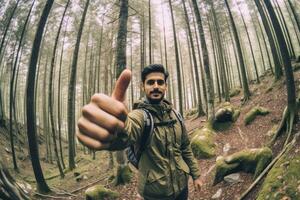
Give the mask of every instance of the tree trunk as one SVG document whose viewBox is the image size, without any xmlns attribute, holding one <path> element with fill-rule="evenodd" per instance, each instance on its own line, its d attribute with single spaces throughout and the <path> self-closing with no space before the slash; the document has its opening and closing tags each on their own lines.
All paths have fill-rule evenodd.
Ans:
<svg viewBox="0 0 300 200">
<path fill-rule="evenodd" d="M 219 52 L 219 67 L 221 75 L 221 80 L 224 90 L 224 97 L 225 101 L 230 101 L 228 83 L 225 68 L 224 61 L 225 63 L 224 56 L 224 51 L 221 39 L 221 35 L 220 28 L 217 17 L 215 11 L 214 5 L 212 1 L 210 1 L 211 11 L 212 11 L 213 21 L 215 25 L 216 31 L 216 41 Z"/>
<path fill-rule="evenodd" d="M 183 7 L 184 9 L 186 24 L 187 29 L 188 33 L 189 42 L 192 52 L 192 57 L 193 65 L 195 73 L 196 87 L 198 101 L 197 103 L 198 117 L 202 116 L 205 114 L 203 110 L 201 98 L 200 80 L 197 61 L 195 49 L 192 34 L 191 29 L 189 24 L 190 22 L 187 11 L 185 3 L 185 0 L 182 0 Z"/>
<path fill-rule="evenodd" d="M 181 80 L 180 65 L 179 56 L 177 40 L 176 31 L 175 22 L 171 0 L 168 0 L 169 4 L 171 16 L 172 24 L 173 35 L 174 43 L 175 49 L 174 47 L 175 52 L 176 66 L 177 75 L 178 91 L 178 97 L 177 95 L 179 102 L 179 111 L 182 115 L 183 114 L 183 110 L 182 93 L 182 85 Z"/>
<path fill-rule="evenodd" d="M 70 0 L 68 0 L 65 6 L 64 10 L 59 26 L 56 36 L 53 49 L 51 61 L 50 70 L 49 85 L 48 90 L 49 94 L 48 99 L 48 103 L 50 118 L 50 124 L 52 128 L 52 136 L 54 148 L 55 157 L 56 157 L 57 166 L 58 166 L 61 178 L 64 178 L 64 173 L 61 165 L 59 156 L 58 151 L 56 139 L 56 126 L 54 122 L 54 117 L 53 104 L 54 100 L 52 96 L 52 95 L 54 91 L 54 87 L 52 82 L 53 80 L 53 72 L 55 67 L 54 64 L 55 64 L 56 52 L 59 38 L 63 22 L 66 12 L 70 2 Z"/>
<path fill-rule="evenodd" d="M 291 65 L 291 61 L 289 57 L 289 54 L 287 45 L 285 41 L 283 33 L 278 20 L 271 4 L 272 3 L 268 0 L 264 0 L 264 3 L 268 11 L 273 26 L 276 31 L 275 30 L 276 35 L 279 45 L 284 64 L 285 73 L 286 77 L 287 95 L 287 99 L 288 107 L 287 105 L 288 119 L 287 121 L 288 125 L 288 133 L 290 134 L 292 130 L 293 124 L 295 119 L 295 115 L 299 112 L 297 112 L 298 108 L 296 102 L 296 94 L 295 85 L 292 66 Z"/>
<path fill-rule="evenodd" d="M 230 21 L 232 26 L 235 42 L 235 43 L 238 53 L 239 60 L 241 71 L 243 87 L 244 98 L 243 99 L 244 102 L 248 100 L 250 97 L 250 92 L 246 75 L 246 71 L 244 63 L 244 60 L 240 43 L 237 30 L 232 14 L 227 0 L 225 0 L 226 8 L 227 8 L 230 19 Z"/>
<path fill-rule="evenodd" d="M 241 11 L 239 4 L 237 4 L 238 6 L 239 11 L 242 19 L 243 25 L 244 25 L 247 37 L 250 47 L 251 55 L 253 60 L 256 77 L 256 80 L 259 85 L 260 82 L 258 72 L 256 59 L 255 58 L 253 48 L 249 34 L 247 26 L 245 22 L 244 17 Z"/>
<path fill-rule="evenodd" d="M 275 0 L 275 2 L 277 9 L 276 9 L 277 11 L 278 19 L 281 24 L 282 28 L 282 30 L 285 36 L 286 42 L 289 52 L 291 58 L 294 59 L 295 59 L 295 53 L 294 49 L 293 44 L 291 41 L 291 38 L 289 30 L 287 26 L 286 21 L 279 5 L 277 0 Z"/>
<path fill-rule="evenodd" d="M 152 41 L 151 30 L 152 32 L 151 27 L 151 22 L 152 24 L 151 15 L 151 0 L 148 0 L 148 8 L 149 24 L 149 31 L 148 29 L 149 33 L 149 64 L 153 63 L 152 62 L 152 58 L 153 60 L 152 55 Z"/>
<path fill-rule="evenodd" d="M 64 32 L 62 47 L 61 48 L 60 58 L 59 69 L 58 86 L 58 92 L 57 97 L 58 97 L 57 101 L 58 103 L 57 107 L 58 117 L 58 132 L 59 142 L 60 150 L 60 154 L 62 165 L 65 170 L 66 167 L 64 161 L 63 151 L 61 135 L 62 134 L 61 125 L 62 120 L 61 109 L 61 80 L 62 66 L 62 62 L 64 51 L 65 38 L 66 35 L 67 25 Z"/>
<path fill-rule="evenodd" d="M 200 38 L 201 45 L 202 49 L 202 55 L 204 67 L 205 75 L 205 81 L 207 96 L 207 106 L 208 104 L 207 111 L 207 116 L 208 122 L 211 126 L 212 125 L 214 118 L 214 90 L 213 86 L 212 77 L 210 73 L 209 58 L 209 56 L 204 33 L 202 22 L 200 14 L 196 0 L 192 0 L 193 4 L 193 6 L 197 21 L 199 34 Z"/>
<path fill-rule="evenodd" d="M 166 70 L 169 71 L 168 68 L 169 68 L 168 63 L 168 57 L 167 48 L 166 37 L 165 26 L 164 11 L 163 6 L 161 6 L 162 12 L 163 24 L 163 31 L 164 39 L 163 37 L 164 43 L 164 57 Z M 172 97 L 171 92 L 172 94 L 171 87 L 171 81 L 169 81 L 168 88 L 167 98 L 170 100 L 171 100 L 171 95 Z M 161 5 L 162 5 L 162 0 L 161 1 Z"/>
<path fill-rule="evenodd" d="M 29 200 L 29 198 L 28 196 L 23 190 L 16 182 L 12 176 L 10 174 L 6 167 L 3 163 L 1 159 L 0 161 L 0 197 L 1 199 L 10 200 Z"/>
<path fill-rule="evenodd" d="M 14 6 L 12 11 L 8 19 L 8 22 L 6 26 L 5 27 L 5 28 L 2 39 L 1 38 L 0 51 L 0 55 L 1 55 L 4 45 L 7 33 L 9 28 L 12 21 L 12 19 L 14 15 L 20 1 L 21 0 L 16 0 L 18 1 L 14 4 L 16 5 Z M 1 56 L 0 57 L 0 66 L 2 62 Z"/>
<path fill-rule="evenodd" d="M 127 36 L 127 32 L 128 10 L 128 0 L 121 0 L 120 3 L 119 24 L 117 40 L 116 53 L 116 65 L 115 63 L 116 71 L 116 79 L 120 76 L 121 72 L 126 68 L 126 54 Z M 117 170 L 114 182 L 116 184 L 114 185 L 125 184 L 131 180 L 129 180 L 123 177 L 124 169 L 129 167 L 126 163 L 126 159 L 124 151 L 116 151 Z"/>
<path fill-rule="evenodd" d="M 295 8 L 291 2 L 291 0 L 287 0 L 292 11 L 294 18 L 295 19 L 298 30 L 299 33 L 300 31 L 300 18 L 299 13 L 298 15 L 295 9 Z"/>
<path fill-rule="evenodd" d="M 275 74 L 275 81 L 276 81 L 282 76 L 282 72 L 281 65 L 279 60 L 279 56 L 276 50 L 277 49 L 276 46 L 270 27 L 267 21 L 267 17 L 264 12 L 261 4 L 259 0 L 254 0 L 257 8 L 261 17 L 266 33 L 268 37 L 269 42 L 271 49 L 272 54 L 274 62 Z"/>
<path fill-rule="evenodd" d="M 46 3 L 39 22 L 34 40 L 32 48 L 32 52 L 27 77 L 26 100 L 27 98 L 26 106 L 27 110 L 26 114 L 27 118 L 27 132 L 28 138 L 29 148 L 31 159 L 33 169 L 37 185 L 37 190 L 42 193 L 46 193 L 50 191 L 50 189 L 45 181 L 41 167 L 39 159 L 39 152 L 37 143 L 36 130 L 36 124 L 35 101 L 35 97 L 34 99 L 35 91 L 35 84 L 36 68 L 39 51 L 45 25 L 52 6 L 54 1 L 55 0 L 48 0 Z"/>
<path fill-rule="evenodd" d="M 72 170 L 75 168 L 75 140 L 74 136 L 75 132 L 75 95 L 76 89 L 75 91 L 76 84 L 77 64 L 80 45 L 80 42 L 83 30 L 85 20 L 90 0 L 86 0 L 85 6 L 81 20 L 78 33 L 74 51 L 73 56 L 71 71 L 69 84 L 68 89 L 68 107 L 67 111 L 68 115 L 68 132 L 69 152 L 69 169 Z"/>
</svg>

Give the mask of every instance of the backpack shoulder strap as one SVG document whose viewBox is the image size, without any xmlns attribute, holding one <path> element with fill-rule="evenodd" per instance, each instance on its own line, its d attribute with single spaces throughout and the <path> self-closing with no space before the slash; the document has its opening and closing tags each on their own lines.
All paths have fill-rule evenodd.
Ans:
<svg viewBox="0 0 300 200">
<path fill-rule="evenodd" d="M 184 120 L 181 114 L 173 108 L 172 109 L 172 110 L 176 117 L 179 121 L 182 129 L 183 131 L 185 129 L 184 122 Z"/>
<path fill-rule="evenodd" d="M 143 111 L 144 117 L 144 130 L 142 135 L 141 138 L 140 146 L 139 151 L 140 154 L 145 150 L 147 141 L 148 141 L 150 134 L 152 134 L 154 127 L 154 122 L 152 114 L 146 109 L 140 109 Z"/>
</svg>

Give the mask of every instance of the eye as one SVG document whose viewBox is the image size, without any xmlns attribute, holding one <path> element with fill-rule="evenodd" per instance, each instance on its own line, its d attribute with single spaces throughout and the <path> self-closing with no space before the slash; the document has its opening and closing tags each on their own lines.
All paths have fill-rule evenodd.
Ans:
<svg viewBox="0 0 300 200">
<path fill-rule="evenodd" d="M 164 85 L 165 83 L 165 81 L 163 80 L 157 80 L 157 84 L 160 85 Z"/>
<path fill-rule="evenodd" d="M 149 85 L 153 85 L 155 82 L 155 80 L 148 80 L 147 83 Z"/>
</svg>

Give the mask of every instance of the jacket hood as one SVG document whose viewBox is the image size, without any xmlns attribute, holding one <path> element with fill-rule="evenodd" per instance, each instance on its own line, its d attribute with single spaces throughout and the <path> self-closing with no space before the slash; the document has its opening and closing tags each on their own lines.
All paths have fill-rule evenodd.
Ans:
<svg viewBox="0 0 300 200">
<path fill-rule="evenodd" d="M 167 113 L 171 112 L 172 109 L 172 105 L 168 100 L 164 99 L 158 104 L 151 104 L 147 99 L 143 98 L 143 99 L 136 101 L 133 105 L 133 109 L 146 109 L 150 111 L 150 112 L 159 116 L 163 115 L 164 112 L 168 112 Z"/>
</svg>

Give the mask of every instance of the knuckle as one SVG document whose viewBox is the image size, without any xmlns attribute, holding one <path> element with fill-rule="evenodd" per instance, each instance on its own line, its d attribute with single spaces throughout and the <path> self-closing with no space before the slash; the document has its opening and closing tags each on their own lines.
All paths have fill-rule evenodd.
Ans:
<svg viewBox="0 0 300 200">
<path fill-rule="evenodd" d="M 83 106 L 82 110 L 82 114 L 88 114 L 90 111 L 90 106 L 88 103 L 87 105 Z"/>
<path fill-rule="evenodd" d="M 79 119 L 77 123 L 77 126 L 79 129 L 80 130 L 84 129 L 85 127 L 84 119 L 82 117 L 80 118 Z"/>
<path fill-rule="evenodd" d="M 119 103 L 120 104 L 116 104 L 116 114 L 119 116 L 125 114 L 126 112 L 125 106 L 123 104 Z"/>
<path fill-rule="evenodd" d="M 91 102 L 98 102 L 103 98 L 104 94 L 100 93 L 94 93 L 96 94 L 92 95 L 91 100 Z"/>
</svg>

